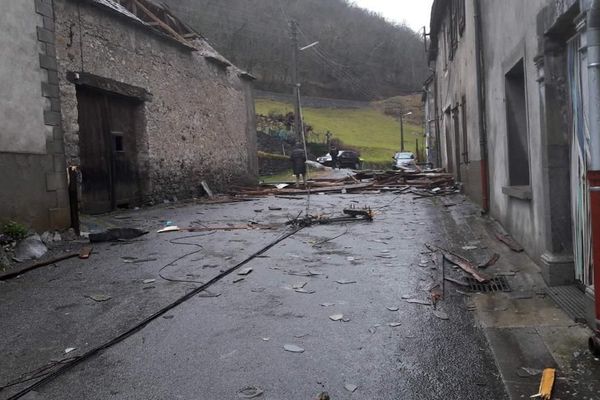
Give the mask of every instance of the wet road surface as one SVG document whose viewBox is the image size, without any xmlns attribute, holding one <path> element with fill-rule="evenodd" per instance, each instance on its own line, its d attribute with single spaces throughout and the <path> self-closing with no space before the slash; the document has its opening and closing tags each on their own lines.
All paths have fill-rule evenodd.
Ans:
<svg viewBox="0 0 600 400">
<path fill-rule="evenodd" d="M 343 207 L 369 205 L 378 211 L 374 222 L 308 227 L 244 266 L 254 269 L 248 276 L 230 275 L 209 289 L 208 295 L 194 297 L 119 344 L 77 366 L 24 398 L 57 399 L 237 399 L 240 390 L 251 385 L 263 390 L 262 399 L 314 399 L 318 393 L 327 391 L 333 399 L 506 399 L 506 394 L 483 333 L 466 306 L 464 297 L 451 287 L 437 308 L 448 315 L 448 321 L 435 316 L 432 306 L 410 303 L 407 298 L 429 301 L 429 289 L 440 281 L 440 270 L 432 263 L 424 243 L 444 244 L 453 239 L 441 226 L 446 214 L 429 200 L 412 200 L 412 196 L 376 195 L 316 195 L 311 197 L 311 213 L 338 214 Z M 93 337 L 96 324 L 93 313 L 87 314 L 78 334 L 70 342 L 81 341 L 76 347 L 82 352 L 121 331 L 197 285 L 163 281 L 156 273 L 175 258 L 184 257 L 164 270 L 163 274 L 174 279 L 206 281 L 273 241 L 283 233 L 285 228 L 275 231 L 241 231 L 195 234 L 151 234 L 134 247 L 101 245 L 97 250 L 116 281 L 149 278 L 157 279 L 156 287 L 139 294 L 150 299 L 136 309 L 134 297 L 128 303 L 128 318 L 115 329 L 103 328 L 114 314 L 98 315 L 98 338 Z M 215 206 L 194 205 L 167 210 L 140 211 L 138 215 L 148 215 L 145 223 L 154 230 L 161 225 L 149 215 L 160 212 L 180 226 L 253 220 L 262 223 L 283 222 L 306 208 L 305 201 L 267 198 L 248 203 Z M 113 265 L 124 254 L 141 258 L 151 256 L 158 260 L 133 266 Z M 122 286 L 111 301 L 127 296 L 130 286 Z M 304 350 L 301 354 L 285 351 L 284 345 L 294 345 Z M 46 279 L 49 272 L 41 272 L 30 279 Z M 343 321 L 332 321 L 334 314 L 343 314 Z M 301 276 L 310 270 L 312 276 Z"/>
</svg>

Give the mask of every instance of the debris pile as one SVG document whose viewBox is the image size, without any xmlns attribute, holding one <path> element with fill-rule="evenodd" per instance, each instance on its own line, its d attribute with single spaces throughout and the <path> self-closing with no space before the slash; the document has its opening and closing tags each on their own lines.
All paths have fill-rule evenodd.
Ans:
<svg viewBox="0 0 600 400">
<path fill-rule="evenodd" d="M 291 182 L 276 184 L 263 184 L 258 187 L 251 188 L 247 187 L 241 188 L 231 195 L 254 196 L 281 195 L 290 196 L 310 194 L 348 193 L 363 194 L 368 194 L 385 192 L 402 193 L 409 191 L 421 197 L 431 197 L 460 193 L 460 187 L 456 184 L 452 175 L 438 170 L 429 170 L 424 172 L 394 171 L 361 171 L 355 174 L 339 179 L 320 178 L 309 181 L 306 187 L 297 187 Z"/>
</svg>

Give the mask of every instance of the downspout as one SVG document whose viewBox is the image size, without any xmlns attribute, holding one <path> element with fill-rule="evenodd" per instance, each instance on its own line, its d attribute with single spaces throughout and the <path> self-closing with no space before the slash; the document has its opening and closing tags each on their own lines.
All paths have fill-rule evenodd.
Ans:
<svg viewBox="0 0 600 400">
<path fill-rule="evenodd" d="M 485 213 L 488 213 L 490 209 L 490 196 L 489 173 L 488 151 L 487 138 L 487 121 L 486 114 L 485 91 L 484 56 L 482 40 L 482 27 L 480 7 L 480 0 L 473 0 L 474 10 L 476 58 L 476 71 L 477 93 L 478 114 L 479 120 L 480 147 L 481 159 L 480 163 L 482 196 L 482 208 Z"/>
<path fill-rule="evenodd" d="M 590 144 L 590 167 L 588 174 L 592 229 L 595 303 L 596 333 L 589 341 L 590 349 L 596 356 L 600 355 L 600 0 L 593 0 L 587 16 L 588 70 L 589 98 L 589 114 Z"/>
<path fill-rule="evenodd" d="M 435 69 L 433 70 L 434 76 L 434 105 L 435 131 L 436 165 L 437 169 L 442 167 L 441 152 L 440 123 L 439 111 L 438 90 L 438 77 L 437 70 Z"/>
</svg>

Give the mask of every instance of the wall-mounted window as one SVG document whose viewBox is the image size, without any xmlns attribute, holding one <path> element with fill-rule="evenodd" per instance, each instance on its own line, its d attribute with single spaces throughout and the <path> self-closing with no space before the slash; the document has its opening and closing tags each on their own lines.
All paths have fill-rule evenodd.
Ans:
<svg viewBox="0 0 600 400">
<path fill-rule="evenodd" d="M 508 159 L 509 181 L 509 186 L 530 186 L 529 147 L 527 121 L 526 86 L 524 63 L 522 59 L 505 75 L 506 107 L 507 133 L 508 147 Z"/>
</svg>

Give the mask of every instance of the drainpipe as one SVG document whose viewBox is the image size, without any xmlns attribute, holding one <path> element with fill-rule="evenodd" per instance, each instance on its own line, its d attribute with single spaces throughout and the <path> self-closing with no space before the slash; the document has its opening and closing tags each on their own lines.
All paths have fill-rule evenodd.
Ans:
<svg viewBox="0 0 600 400">
<path fill-rule="evenodd" d="M 479 118 L 480 147 L 481 159 L 480 163 L 482 195 L 482 208 L 485 213 L 489 212 L 490 206 L 489 164 L 488 159 L 487 132 L 485 93 L 484 57 L 482 39 L 482 27 L 480 7 L 480 0 L 473 0 L 474 10 L 475 34 L 476 58 L 476 71 L 477 93 L 478 114 Z"/>
<path fill-rule="evenodd" d="M 594 281 L 595 301 L 596 333 L 589 341 L 590 349 L 595 355 L 600 355 L 600 0 L 593 0 L 587 18 L 588 67 L 589 101 L 590 152 L 591 156 L 590 165 L 588 176 L 591 211 L 593 251 Z"/>
</svg>

